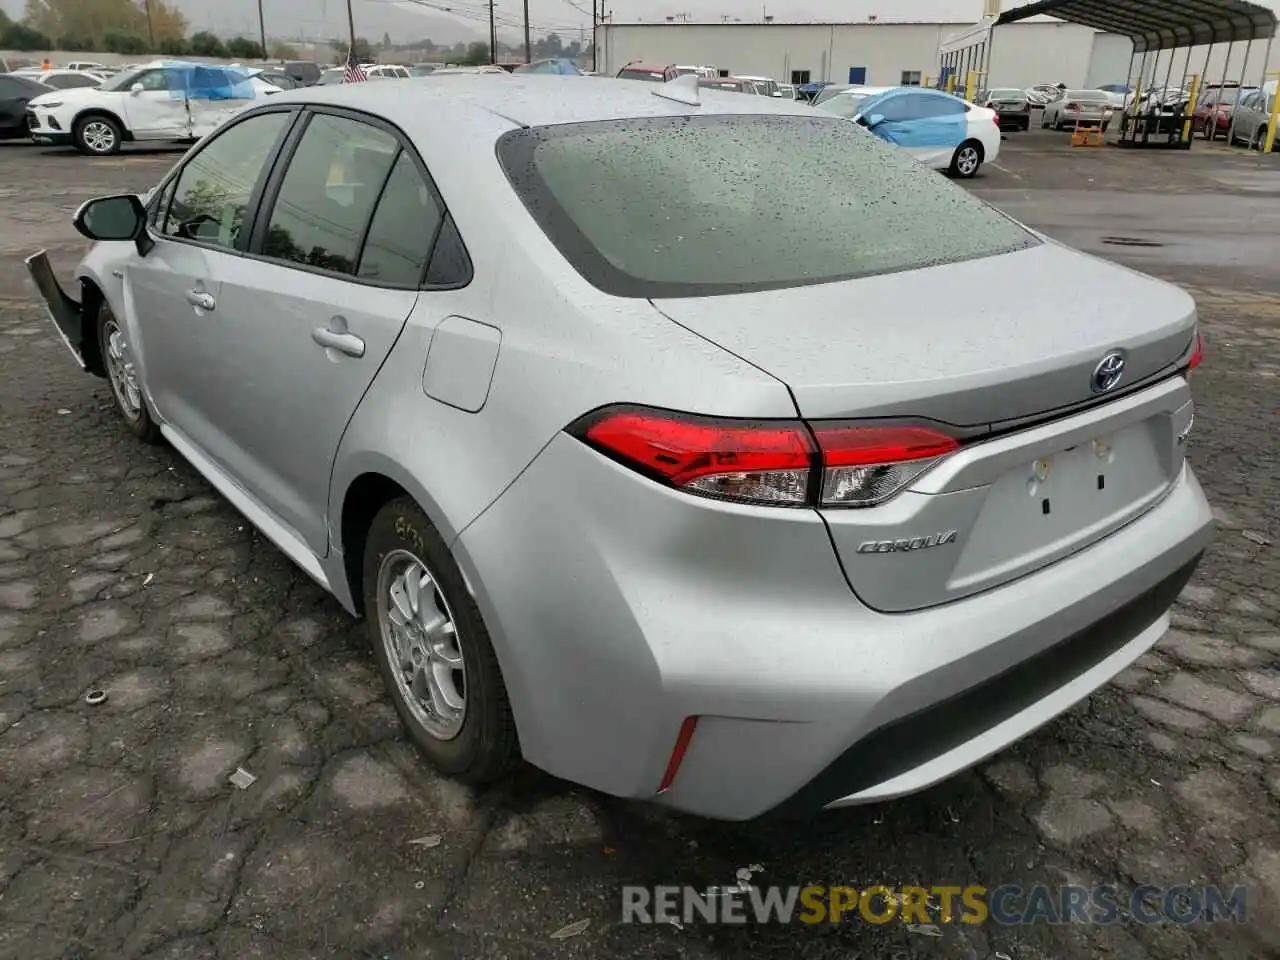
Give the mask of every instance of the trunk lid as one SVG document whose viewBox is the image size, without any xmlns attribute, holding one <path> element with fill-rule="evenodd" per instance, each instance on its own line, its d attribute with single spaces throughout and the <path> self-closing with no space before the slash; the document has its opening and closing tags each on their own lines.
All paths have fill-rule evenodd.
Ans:
<svg viewBox="0 0 1280 960">
<path fill-rule="evenodd" d="M 895 613 L 936 605 L 992 588 L 1069 555 L 1124 526 L 1159 502 L 1182 473 L 1182 443 L 1191 421 L 1190 393 L 1184 378 L 1167 376 L 1189 354 L 1196 322 L 1194 301 L 1177 287 L 1048 242 L 1029 250 L 910 272 L 786 290 L 654 303 L 665 315 L 784 381 L 793 393 L 800 415 L 809 420 L 899 417 L 932 420 L 967 438 L 964 446 L 879 507 L 823 509 L 837 552 L 855 593 L 874 609 Z M 1124 375 L 1106 403 L 1092 385 L 1101 360 L 1114 352 L 1124 357 Z"/>
</svg>

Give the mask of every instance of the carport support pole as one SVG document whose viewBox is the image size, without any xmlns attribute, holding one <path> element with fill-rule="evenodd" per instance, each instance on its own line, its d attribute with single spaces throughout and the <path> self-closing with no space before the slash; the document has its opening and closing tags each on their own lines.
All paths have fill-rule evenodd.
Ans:
<svg viewBox="0 0 1280 960">
<path fill-rule="evenodd" d="M 1200 88 L 1200 77 L 1189 89 L 1192 94 L 1188 106 L 1181 136 L 1182 140 L 1189 142 L 1192 137 L 1192 115 L 1194 111 L 1194 101 L 1198 96 L 1198 92 Z M 1187 80 L 1192 47 L 1188 46 L 1184 66 L 1182 86 L 1187 89 Z"/>
<path fill-rule="evenodd" d="M 1228 44 L 1227 56 L 1225 61 L 1221 78 L 1219 82 L 1220 91 L 1223 89 L 1229 69 L 1231 60 L 1234 50 L 1234 42 Z M 1215 110 L 1214 117 L 1214 121 L 1211 127 L 1210 139 L 1216 136 L 1216 121 L 1217 115 Z"/>
<path fill-rule="evenodd" d="M 1237 112 L 1236 108 L 1239 102 L 1240 96 L 1243 86 L 1252 46 L 1252 37 L 1247 42 L 1244 58 L 1244 62 L 1241 69 L 1240 79 L 1236 91 L 1236 99 L 1231 112 L 1231 121 L 1228 129 L 1227 140 L 1228 147 L 1234 143 L 1233 139 L 1235 123 Z"/>
</svg>

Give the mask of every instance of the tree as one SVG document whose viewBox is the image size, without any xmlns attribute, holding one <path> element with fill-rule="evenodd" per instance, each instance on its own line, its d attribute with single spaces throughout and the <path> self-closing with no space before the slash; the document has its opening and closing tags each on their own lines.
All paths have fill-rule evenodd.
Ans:
<svg viewBox="0 0 1280 960">
<path fill-rule="evenodd" d="M 354 47 L 355 57 L 362 62 L 368 62 L 374 60 L 372 48 L 367 39 L 356 37 Z M 344 62 L 348 52 L 349 41 L 334 38 L 330 43 L 337 55 L 337 59 Z"/>
<path fill-rule="evenodd" d="M 265 59 L 265 54 L 259 42 L 242 37 L 236 37 L 226 42 L 225 47 L 227 56 L 237 59 Z"/>
<path fill-rule="evenodd" d="M 158 46 L 164 41 L 181 40 L 185 39 L 189 25 L 187 20 L 176 7 L 176 3 L 172 6 L 162 0 L 150 0 L 151 18 L 151 32 Z M 145 20 L 145 0 L 144 1 L 144 22 Z"/>
<path fill-rule="evenodd" d="M 487 43 L 477 41 L 472 43 L 468 46 L 464 55 L 460 58 L 460 62 L 464 65 L 476 66 L 491 63 L 490 49 Z"/>
<path fill-rule="evenodd" d="M 276 42 L 271 45 L 270 56 L 272 59 L 283 60 L 294 60 L 298 59 L 298 54 L 295 48 L 286 43 Z"/>
<path fill-rule="evenodd" d="M 23 24 L 49 37 L 73 37 L 83 39 L 88 46 L 104 45 L 107 35 L 138 38 L 146 46 L 152 33 L 157 41 L 164 38 L 185 36 L 187 21 L 173 4 L 177 0 L 150 0 L 151 30 L 149 34 L 147 15 L 143 5 L 144 0 L 27 0 Z M 121 41 L 117 40 L 114 45 L 121 46 Z"/>
<path fill-rule="evenodd" d="M 535 58 L 540 59 L 560 57 L 564 55 L 564 47 L 563 42 L 559 35 L 554 32 L 535 42 L 534 47 Z"/>
<path fill-rule="evenodd" d="M 21 51 L 41 51 L 50 49 L 52 45 L 49 36 L 24 24 L 12 24 L 0 34 L 0 47 Z"/>
<path fill-rule="evenodd" d="M 184 57 L 190 54 L 189 42 L 184 38 L 180 37 L 166 37 L 158 41 L 157 46 L 159 52 L 168 56 L 179 57 Z"/>
<path fill-rule="evenodd" d="M 207 31 L 201 31 L 194 34 L 189 38 L 188 46 L 192 55 L 210 57 L 225 57 L 227 52 L 219 37 Z"/>
<path fill-rule="evenodd" d="M 129 55 L 135 55 L 147 52 L 147 42 L 141 37 L 128 33 L 121 33 L 112 31 L 105 34 L 102 39 L 102 46 L 108 52 Z"/>
<path fill-rule="evenodd" d="M 384 49 L 390 49 L 392 46 L 392 42 L 390 36 L 388 32 L 384 32 L 384 36 L 383 38 L 382 45 Z"/>
</svg>

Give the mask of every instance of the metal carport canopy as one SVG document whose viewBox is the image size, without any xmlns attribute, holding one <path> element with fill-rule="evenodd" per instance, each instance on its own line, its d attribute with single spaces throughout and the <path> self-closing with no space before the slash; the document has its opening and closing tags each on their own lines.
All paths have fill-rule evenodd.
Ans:
<svg viewBox="0 0 1280 960">
<path fill-rule="evenodd" d="M 1042 15 L 1128 37 L 1133 41 L 1135 54 L 1185 47 L 1272 38 L 1276 33 L 1277 17 L 1272 10 L 1244 0 L 1039 0 L 1002 13 L 995 22 L 996 26 Z"/>
</svg>

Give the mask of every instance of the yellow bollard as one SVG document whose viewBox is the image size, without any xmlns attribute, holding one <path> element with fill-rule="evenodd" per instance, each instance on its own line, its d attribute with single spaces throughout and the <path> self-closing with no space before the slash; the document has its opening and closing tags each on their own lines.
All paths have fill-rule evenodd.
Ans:
<svg viewBox="0 0 1280 960">
<path fill-rule="evenodd" d="M 1200 87 L 1201 77 L 1198 75 L 1193 75 L 1192 82 L 1189 92 L 1188 110 L 1193 114 L 1197 104 Z M 1189 114 L 1184 122 L 1181 138 L 1184 142 L 1189 141 L 1192 136 L 1192 131 L 1193 119 Z"/>
<path fill-rule="evenodd" d="M 1272 102 L 1267 137 L 1263 149 L 1263 153 L 1271 153 L 1277 136 L 1277 122 L 1280 118 L 1280 88 L 1275 93 L 1271 94 Z M 1269 71 L 1266 76 L 1280 76 L 1280 71 Z M 1265 97 L 1266 82 L 1264 78 L 1263 92 Z"/>
</svg>

